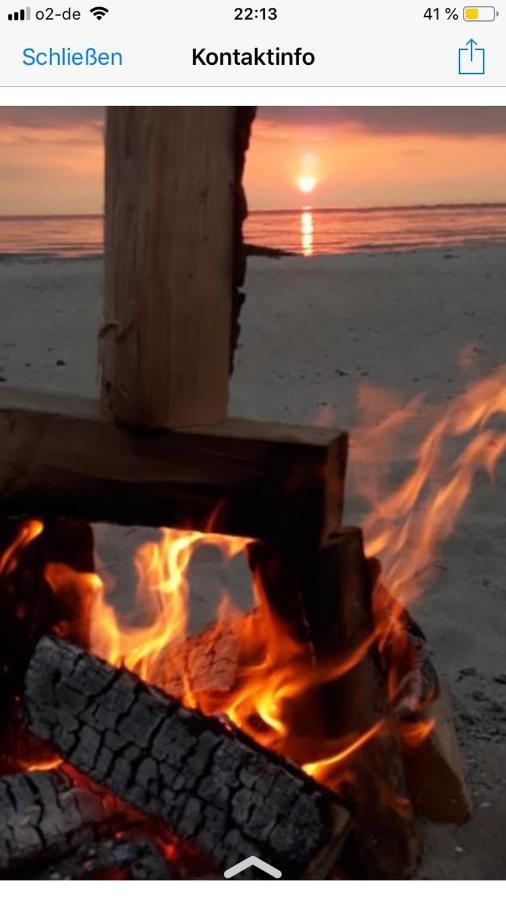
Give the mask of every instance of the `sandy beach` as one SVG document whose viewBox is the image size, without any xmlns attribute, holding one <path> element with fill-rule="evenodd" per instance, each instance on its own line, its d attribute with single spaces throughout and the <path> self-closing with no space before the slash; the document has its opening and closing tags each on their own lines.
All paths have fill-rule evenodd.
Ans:
<svg viewBox="0 0 506 900">
<path fill-rule="evenodd" d="M 242 330 L 231 387 L 230 414 L 304 424 L 317 422 L 352 429 L 357 423 L 356 397 L 359 386 L 366 383 L 396 391 L 404 401 L 423 391 L 432 404 L 456 398 L 468 382 L 488 375 L 505 362 L 504 339 L 506 248 L 500 244 L 403 253 L 272 259 L 254 258 L 249 261 L 246 302 L 241 320 Z M 463 827 L 424 825 L 426 851 L 418 874 L 420 878 L 505 879 L 504 826 L 506 819 L 506 772 L 504 765 L 506 733 L 506 461 L 498 466 L 496 485 L 480 477 L 455 532 L 439 552 L 438 577 L 414 612 L 431 643 L 439 672 L 449 684 L 475 807 L 474 818 Z M 98 393 L 97 335 L 101 314 L 103 267 L 101 259 L 63 260 L 4 257 L 0 259 L 0 383 L 93 396 Z M 119 565 L 125 546 L 113 533 L 98 541 L 108 561 Z M 350 496 L 346 514 L 347 523 L 356 522 L 356 505 Z"/>
</svg>

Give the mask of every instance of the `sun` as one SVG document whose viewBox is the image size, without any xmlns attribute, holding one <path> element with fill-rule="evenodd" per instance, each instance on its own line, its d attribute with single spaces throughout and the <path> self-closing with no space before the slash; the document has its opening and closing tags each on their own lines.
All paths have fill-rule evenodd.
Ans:
<svg viewBox="0 0 506 900">
<path fill-rule="evenodd" d="M 317 182 L 315 177 L 311 175 L 301 175 L 297 180 L 298 187 L 302 193 L 307 194 L 311 194 L 316 186 Z"/>
</svg>

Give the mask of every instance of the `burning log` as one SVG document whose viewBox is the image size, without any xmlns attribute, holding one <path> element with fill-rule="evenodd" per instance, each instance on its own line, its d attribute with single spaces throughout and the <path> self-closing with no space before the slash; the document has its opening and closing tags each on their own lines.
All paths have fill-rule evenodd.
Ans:
<svg viewBox="0 0 506 900">
<path fill-rule="evenodd" d="M 75 783 L 71 777 L 60 770 L 26 773 L 8 776 L 0 780 L 0 876 L 20 870 L 24 870 L 42 862 L 46 865 L 53 859 L 59 858 L 84 842 L 93 842 L 119 818 L 121 806 L 95 787 Z"/>
<path fill-rule="evenodd" d="M 183 699 L 186 693 L 196 698 L 202 695 L 228 695 L 236 685 L 240 658 L 240 642 L 243 623 L 256 613 L 252 612 L 241 618 L 241 625 L 235 618 L 214 624 L 198 634 L 187 637 L 181 644 L 170 648 L 162 654 L 159 663 L 160 678 L 157 683 L 164 691 L 179 700 Z"/>
<path fill-rule="evenodd" d="M 435 722 L 433 729 L 423 742 L 418 742 L 411 748 L 408 743 L 404 751 L 404 761 L 410 796 L 417 814 L 433 822 L 442 823 L 462 824 L 468 820 L 472 813 L 472 802 L 467 786 L 448 696 L 446 690 L 441 690 L 439 696 L 426 708 L 418 719 L 421 724 L 429 719 Z"/>
<path fill-rule="evenodd" d="M 396 623 L 382 646 L 382 656 L 393 685 L 393 703 L 395 716 L 398 721 L 409 795 L 417 814 L 434 822 L 461 824 L 470 818 L 472 807 L 454 726 L 448 694 L 440 685 L 426 637 L 407 610 L 400 606 L 379 581 L 380 567 L 375 559 L 370 562 L 370 575 L 376 583 L 377 614 Z M 399 641 L 399 627 L 404 638 Z"/>
<path fill-rule="evenodd" d="M 42 638 L 34 654 L 26 677 L 25 700 L 29 726 L 34 734 L 55 746 L 72 764 L 138 810 L 164 822 L 178 838 L 187 839 L 220 870 L 250 855 L 259 856 L 282 871 L 285 877 L 324 877 L 331 869 L 346 834 L 349 816 L 334 794 L 312 781 L 289 763 L 257 745 L 229 725 L 182 707 L 177 701 L 146 685 L 128 672 L 111 667 L 70 644 L 53 638 Z"/>
<path fill-rule="evenodd" d="M 372 609 L 372 585 L 360 529 L 342 529 L 323 547 L 315 561 L 303 574 L 303 594 L 317 661 L 331 665 L 336 656 L 349 656 L 352 648 L 358 648 L 354 666 L 322 688 L 328 735 L 370 735 L 371 739 L 361 742 L 347 764 L 351 772 L 350 794 L 356 806 L 353 824 L 358 854 L 365 872 L 374 877 L 399 878 L 412 874 L 417 863 L 419 846 L 413 812 L 409 801 L 400 746 L 394 731 L 389 726 L 392 713 L 387 693 L 386 675 L 376 647 Z M 330 784 L 332 779 L 332 763 L 326 767 Z M 335 773 L 339 778 L 339 760 Z"/>
</svg>

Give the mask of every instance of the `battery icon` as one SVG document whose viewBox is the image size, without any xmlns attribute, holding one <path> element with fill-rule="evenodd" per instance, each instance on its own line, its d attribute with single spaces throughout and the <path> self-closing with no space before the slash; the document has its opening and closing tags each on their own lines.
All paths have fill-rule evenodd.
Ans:
<svg viewBox="0 0 506 900">
<path fill-rule="evenodd" d="M 495 21 L 497 14 L 495 7 L 491 6 L 476 6 L 472 7 L 470 6 L 463 9 L 463 16 L 464 20 L 470 22 L 490 22 Z"/>
</svg>

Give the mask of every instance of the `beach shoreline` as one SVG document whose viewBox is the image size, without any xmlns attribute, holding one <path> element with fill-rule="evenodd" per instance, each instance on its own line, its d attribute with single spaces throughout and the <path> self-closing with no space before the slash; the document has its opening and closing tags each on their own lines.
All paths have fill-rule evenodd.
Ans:
<svg viewBox="0 0 506 900">
<path fill-rule="evenodd" d="M 250 210 L 243 226 L 245 243 L 280 252 L 325 255 L 371 252 L 407 251 L 425 248 L 439 249 L 444 247 L 476 245 L 484 241 L 497 243 L 506 242 L 506 203 L 440 204 L 421 206 L 388 206 L 344 208 L 313 207 L 309 202 L 293 209 Z M 48 254 L 59 258 L 97 255 L 103 252 L 104 232 L 104 217 L 100 215 L 0 217 L 0 253 L 14 252 Z"/>
</svg>

